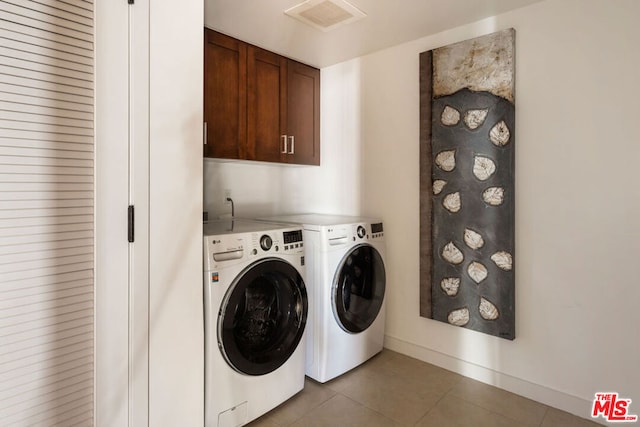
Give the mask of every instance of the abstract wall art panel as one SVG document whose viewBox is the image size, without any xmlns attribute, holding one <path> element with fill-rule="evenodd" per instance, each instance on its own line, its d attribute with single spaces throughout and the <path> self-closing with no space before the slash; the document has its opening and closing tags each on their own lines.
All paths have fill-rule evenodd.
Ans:
<svg viewBox="0 0 640 427">
<path fill-rule="evenodd" d="M 429 51 L 420 54 L 420 213 L 421 220 L 420 243 L 420 314 L 424 317 L 508 339 L 515 339 L 515 196 L 514 192 L 515 130 L 515 30 L 509 29 Z"/>
</svg>

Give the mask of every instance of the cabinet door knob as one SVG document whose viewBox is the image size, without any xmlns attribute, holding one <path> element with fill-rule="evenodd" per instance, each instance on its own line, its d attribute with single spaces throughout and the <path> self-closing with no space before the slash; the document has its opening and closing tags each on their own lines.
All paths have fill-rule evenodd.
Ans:
<svg viewBox="0 0 640 427">
<path fill-rule="evenodd" d="M 287 154 L 294 154 L 295 152 L 295 141 L 294 136 L 289 136 L 290 142 L 290 149 Z"/>
<path fill-rule="evenodd" d="M 283 148 L 281 152 L 281 153 L 286 154 L 287 154 L 288 149 L 287 148 L 287 135 L 281 135 L 281 138 L 283 142 Z"/>
<path fill-rule="evenodd" d="M 207 145 L 207 136 L 208 138 L 207 131 L 208 131 L 207 122 L 204 122 L 203 125 L 203 135 L 204 145 Z"/>
</svg>

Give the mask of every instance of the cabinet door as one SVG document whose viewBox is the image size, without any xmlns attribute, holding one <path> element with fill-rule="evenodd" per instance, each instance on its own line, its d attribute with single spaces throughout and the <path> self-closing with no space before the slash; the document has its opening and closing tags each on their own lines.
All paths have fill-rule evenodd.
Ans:
<svg viewBox="0 0 640 427">
<path fill-rule="evenodd" d="M 207 124 L 204 154 L 207 157 L 228 158 L 232 159 L 245 158 L 246 142 L 246 126 L 247 112 L 246 108 L 247 44 L 227 36 L 205 28 L 204 74 L 204 120 Z"/>
<path fill-rule="evenodd" d="M 320 70 L 289 59 L 288 63 L 287 108 L 287 133 L 290 137 L 288 150 L 293 153 L 286 159 L 290 163 L 316 165 L 320 165 Z"/>
<path fill-rule="evenodd" d="M 286 80 L 287 64 L 286 59 L 276 54 L 250 45 L 248 51 L 248 70 L 247 87 L 248 91 L 247 120 L 247 159 L 274 162 L 286 161 L 283 153 L 284 149 L 283 136 L 286 123 Z"/>
</svg>

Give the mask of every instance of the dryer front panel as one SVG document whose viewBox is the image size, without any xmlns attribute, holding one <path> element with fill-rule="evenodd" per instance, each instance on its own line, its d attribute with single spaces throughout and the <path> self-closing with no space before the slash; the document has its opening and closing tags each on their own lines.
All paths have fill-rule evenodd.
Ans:
<svg viewBox="0 0 640 427">
<path fill-rule="evenodd" d="M 286 362 L 296 349 L 302 338 L 306 322 L 308 309 L 307 293 L 303 279 L 296 269 L 290 264 L 277 258 L 265 258 L 249 266 L 239 274 L 227 291 L 218 314 L 218 345 L 227 363 L 238 372 L 250 375 L 264 375 L 276 370 Z"/>
<path fill-rule="evenodd" d="M 354 247 L 343 257 L 336 272 L 332 288 L 332 304 L 335 319 L 343 330 L 352 333 L 358 333 L 367 329 L 374 321 L 382 308 L 385 292 L 386 275 L 383 260 L 379 252 L 372 246 L 368 244 L 363 244 Z"/>
</svg>

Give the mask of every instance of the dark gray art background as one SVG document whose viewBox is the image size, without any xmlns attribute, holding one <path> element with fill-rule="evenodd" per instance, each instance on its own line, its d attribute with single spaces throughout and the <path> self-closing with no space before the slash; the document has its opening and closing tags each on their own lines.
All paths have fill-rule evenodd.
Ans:
<svg viewBox="0 0 640 427">
<path fill-rule="evenodd" d="M 466 307 L 470 313 L 470 320 L 464 327 L 508 339 L 515 339 L 515 243 L 514 157 L 515 137 L 515 122 L 514 105 L 505 99 L 486 92 L 473 92 L 464 88 L 452 95 L 432 100 L 432 119 L 431 123 L 432 139 L 432 180 L 444 179 L 448 182 L 438 195 L 432 195 L 432 254 L 433 258 L 431 287 L 432 295 L 431 318 L 448 323 L 448 316 L 451 311 Z M 477 154 L 492 159 L 497 167 L 495 173 L 484 182 L 473 175 L 474 158 Z M 490 141 L 489 132 L 499 121 L 504 121 L 510 132 L 510 139 L 505 146 L 496 146 Z M 466 111 L 472 109 L 488 109 L 488 114 L 482 125 L 473 131 L 465 125 L 463 118 Z M 450 172 L 443 171 L 436 164 L 435 159 L 439 152 L 455 149 L 456 168 Z M 442 249 L 451 241 L 464 254 L 464 261 L 456 266 L 442 258 Z M 501 187 L 505 189 L 503 203 L 499 206 L 488 205 L 482 198 L 483 191 L 490 187 Z M 494 320 L 486 320 L 481 317 L 478 310 L 481 296 L 498 307 L 499 317 Z M 488 277 L 478 284 L 468 275 L 467 268 L 473 261 L 480 262 L 488 269 Z M 484 240 L 484 247 L 474 250 L 464 243 L 464 228 L 469 228 L 481 234 Z M 502 270 L 489 258 L 498 251 L 507 251 L 513 258 L 513 268 L 509 271 Z M 455 213 L 449 212 L 442 204 L 445 195 L 460 191 L 461 201 L 461 210 Z M 441 123 L 441 114 L 447 105 L 459 111 L 462 119 L 455 125 L 447 126 Z M 442 278 L 455 277 L 462 279 L 456 296 L 448 296 L 440 286 Z"/>
</svg>

